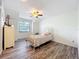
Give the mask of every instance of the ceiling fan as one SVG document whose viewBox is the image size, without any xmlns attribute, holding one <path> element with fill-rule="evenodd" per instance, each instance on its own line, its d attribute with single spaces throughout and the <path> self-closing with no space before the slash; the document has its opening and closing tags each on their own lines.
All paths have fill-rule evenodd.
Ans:
<svg viewBox="0 0 79 59">
<path fill-rule="evenodd" d="M 39 16 L 43 16 L 43 15 L 42 11 L 36 9 L 32 9 L 32 13 L 31 11 L 32 16 L 38 18 Z"/>
</svg>

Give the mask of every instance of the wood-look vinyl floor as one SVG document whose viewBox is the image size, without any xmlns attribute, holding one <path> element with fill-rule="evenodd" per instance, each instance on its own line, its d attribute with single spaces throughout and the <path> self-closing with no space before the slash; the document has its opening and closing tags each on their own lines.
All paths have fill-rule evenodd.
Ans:
<svg viewBox="0 0 79 59">
<path fill-rule="evenodd" d="M 37 48 L 36 49 L 29 46 L 29 43 L 24 40 L 19 40 L 21 41 L 16 42 L 15 47 L 13 48 L 8 49 L 4 51 L 3 52 L 3 53 L 0 57 L 0 59 L 78 59 L 78 52 L 77 48 L 72 47 L 61 44 L 60 43 L 52 42 L 49 43 L 44 45 Z"/>
</svg>

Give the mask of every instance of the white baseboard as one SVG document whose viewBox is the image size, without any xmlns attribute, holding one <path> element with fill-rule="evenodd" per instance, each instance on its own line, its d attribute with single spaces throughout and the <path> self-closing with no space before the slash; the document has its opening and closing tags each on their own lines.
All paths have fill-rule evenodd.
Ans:
<svg viewBox="0 0 79 59">
<path fill-rule="evenodd" d="M 76 43 L 74 43 L 71 41 L 63 39 L 54 39 L 53 41 L 64 44 L 70 46 L 78 48 L 76 47 L 78 47 Z"/>
<path fill-rule="evenodd" d="M 0 50 L 0 56 L 2 54 L 2 50 Z"/>
</svg>

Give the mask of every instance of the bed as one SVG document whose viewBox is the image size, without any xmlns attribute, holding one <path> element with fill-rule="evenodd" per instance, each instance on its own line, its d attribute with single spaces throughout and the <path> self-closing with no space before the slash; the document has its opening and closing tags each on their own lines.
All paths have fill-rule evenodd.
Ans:
<svg viewBox="0 0 79 59">
<path fill-rule="evenodd" d="M 49 33 L 44 33 L 46 34 L 36 35 L 30 35 L 27 41 L 31 42 L 30 43 L 33 47 L 37 47 L 40 46 L 40 45 L 45 43 L 53 39 L 53 35 Z"/>
</svg>

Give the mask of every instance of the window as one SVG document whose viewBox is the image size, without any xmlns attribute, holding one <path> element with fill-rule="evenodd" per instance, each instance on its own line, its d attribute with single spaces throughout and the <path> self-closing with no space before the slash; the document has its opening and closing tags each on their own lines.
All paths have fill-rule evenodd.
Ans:
<svg viewBox="0 0 79 59">
<path fill-rule="evenodd" d="M 30 30 L 30 23 L 27 21 L 20 21 L 19 24 L 19 32 L 29 32 Z"/>
</svg>

